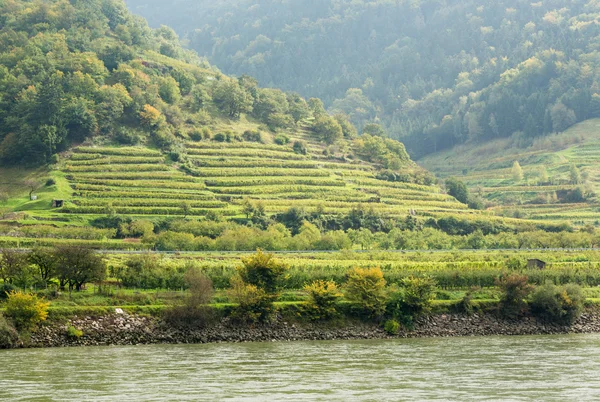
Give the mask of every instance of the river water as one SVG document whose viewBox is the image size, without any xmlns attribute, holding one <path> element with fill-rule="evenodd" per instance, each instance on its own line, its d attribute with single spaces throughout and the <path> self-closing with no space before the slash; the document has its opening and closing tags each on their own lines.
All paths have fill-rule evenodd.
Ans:
<svg viewBox="0 0 600 402">
<path fill-rule="evenodd" d="M 356 341 L 136 346 L 130 347 L 89 347 L 0 351 L 0 400 L 88 400 L 101 401 L 204 400 L 208 401 L 229 400 L 342 400 L 349 401 L 448 400 L 575 401 L 600 400 L 600 335 L 562 335 L 558 336 L 497 337 Z"/>
</svg>

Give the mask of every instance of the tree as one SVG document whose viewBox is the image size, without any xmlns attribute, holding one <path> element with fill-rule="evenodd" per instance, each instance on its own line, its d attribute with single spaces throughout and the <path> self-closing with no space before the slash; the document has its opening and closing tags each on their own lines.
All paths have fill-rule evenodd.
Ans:
<svg viewBox="0 0 600 402">
<path fill-rule="evenodd" d="M 243 200 L 242 207 L 242 211 L 246 216 L 247 219 L 251 219 L 249 218 L 254 214 L 256 209 L 255 208 L 254 204 L 247 198 Z"/>
<path fill-rule="evenodd" d="M 566 107 L 561 101 L 557 101 L 550 110 L 550 116 L 552 121 L 552 125 L 554 132 L 561 132 L 565 130 L 574 124 L 577 120 L 576 116 L 574 111 Z"/>
<path fill-rule="evenodd" d="M 39 277 L 43 283 L 48 284 L 54 275 L 57 265 L 57 259 L 55 254 L 52 249 L 36 247 L 27 255 L 28 261 L 32 264 L 37 267 Z"/>
<path fill-rule="evenodd" d="M 343 134 L 344 138 L 351 139 L 355 138 L 358 134 L 356 129 L 344 114 L 337 114 L 333 117 L 338 123 L 342 129 Z"/>
<path fill-rule="evenodd" d="M 139 117 L 141 122 L 143 126 L 150 128 L 154 128 L 158 126 L 164 118 L 159 110 L 152 106 L 148 104 L 143 106 L 142 112 L 140 110 Z"/>
<path fill-rule="evenodd" d="M 538 184 L 543 185 L 549 182 L 549 177 L 548 172 L 545 166 L 544 167 L 543 165 L 538 168 Z"/>
<path fill-rule="evenodd" d="M 18 251 L 9 249 L 2 249 L 0 256 L 0 279 L 2 279 L 4 283 L 8 283 L 12 284 L 19 281 L 19 278 L 23 277 L 25 273 L 28 264 L 27 263 L 26 255 Z M 20 285 L 25 285 L 24 283 L 20 283 Z"/>
<path fill-rule="evenodd" d="M 268 294 L 275 295 L 280 288 L 283 276 L 288 267 L 283 263 L 276 259 L 274 255 L 265 253 L 259 249 L 256 253 L 248 257 L 242 258 L 243 266 L 238 271 L 245 283 L 253 285 L 260 289 L 262 289 Z"/>
<path fill-rule="evenodd" d="M 516 161 L 513 163 L 512 172 L 513 180 L 516 182 L 521 182 L 519 181 L 523 180 L 523 171 L 518 161 Z"/>
<path fill-rule="evenodd" d="M 9 198 L 8 194 L 4 192 L 0 192 L 0 204 L 5 204 L 7 203 Z"/>
<path fill-rule="evenodd" d="M 99 281 L 103 280 L 106 274 L 106 266 L 104 260 L 92 250 L 88 248 L 76 246 L 61 246 L 56 248 L 55 252 L 57 266 L 56 270 L 61 289 L 64 289 L 68 283 L 69 291 L 75 290 L 80 292 L 84 284 L 94 281 Z"/>
<path fill-rule="evenodd" d="M 311 111 L 306 101 L 296 93 L 287 94 L 287 98 L 289 106 L 289 112 L 293 118 L 296 123 L 309 117 L 310 117 Z"/>
<path fill-rule="evenodd" d="M 212 97 L 214 102 L 219 109 L 228 116 L 235 119 L 239 117 L 242 113 L 248 113 L 252 111 L 253 100 L 251 95 L 244 90 L 236 81 L 225 79 L 218 82 L 213 89 Z"/>
<path fill-rule="evenodd" d="M 323 115 L 326 115 L 326 111 L 324 107 L 323 103 L 320 99 L 316 98 L 310 98 L 308 101 L 308 106 L 314 117 L 317 118 Z"/>
<path fill-rule="evenodd" d="M 41 183 L 39 180 L 33 179 L 26 179 L 23 183 L 25 187 L 29 190 L 29 199 L 32 200 L 33 193 L 40 187 Z"/>
<path fill-rule="evenodd" d="M 456 178 L 451 177 L 445 180 L 445 185 L 449 195 L 453 196 L 455 198 L 460 202 L 467 204 L 469 199 L 469 194 L 468 189 L 464 183 Z"/>
<path fill-rule="evenodd" d="M 352 229 L 348 230 L 348 235 L 351 240 L 354 244 L 360 244 L 362 250 L 370 249 L 374 242 L 375 238 L 373 233 L 369 229 L 361 228 L 357 230 Z"/>
<path fill-rule="evenodd" d="M 169 76 L 160 80 L 159 90 L 159 94 L 162 99 L 166 102 L 170 104 L 174 104 L 178 102 L 181 97 L 181 93 L 180 91 L 179 84 L 173 77 Z"/>
<path fill-rule="evenodd" d="M 579 169 L 575 164 L 571 164 L 569 170 L 569 180 L 571 184 L 581 184 L 582 180 L 581 173 Z"/>
<path fill-rule="evenodd" d="M 327 115 L 321 115 L 317 117 L 313 125 L 313 130 L 317 136 L 319 136 L 322 141 L 328 144 L 334 144 L 339 140 L 343 138 L 343 132 L 342 128 L 338 122 L 333 118 Z"/>
<path fill-rule="evenodd" d="M 288 267 L 275 259 L 273 254 L 265 254 L 259 249 L 256 254 L 242 259 L 243 266 L 238 269 L 238 274 L 231 279 L 231 288 L 229 292 L 230 297 L 239 304 L 237 311 L 237 315 L 241 318 L 252 321 L 268 321 L 272 317 L 274 309 L 273 303 L 277 298 L 283 276 Z"/>
<path fill-rule="evenodd" d="M 510 318 L 515 318 L 521 314 L 525 310 L 526 306 L 525 298 L 530 294 L 534 287 L 528 283 L 528 276 L 518 274 L 506 274 L 496 280 L 496 286 L 498 286 L 502 292 L 499 305 L 502 314 Z"/>
<path fill-rule="evenodd" d="M 380 137 L 384 137 L 386 136 L 385 132 L 382 127 L 378 124 L 372 123 L 368 123 L 363 129 L 363 134 L 368 134 L 372 136 Z"/>
</svg>

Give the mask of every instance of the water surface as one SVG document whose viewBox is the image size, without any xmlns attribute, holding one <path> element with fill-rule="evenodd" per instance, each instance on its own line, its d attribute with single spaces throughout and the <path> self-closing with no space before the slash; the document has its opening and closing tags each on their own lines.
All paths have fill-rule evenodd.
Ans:
<svg viewBox="0 0 600 402">
<path fill-rule="evenodd" d="M 576 401 L 600 399 L 600 335 L 562 335 L 525 337 L 485 337 L 395 340 L 185 345 L 160 345 L 125 347 L 61 348 L 0 351 L 0 400 L 56 400 L 132 401 L 177 400 L 371 400 L 375 401 L 418 400 L 451 400 Z"/>
</svg>

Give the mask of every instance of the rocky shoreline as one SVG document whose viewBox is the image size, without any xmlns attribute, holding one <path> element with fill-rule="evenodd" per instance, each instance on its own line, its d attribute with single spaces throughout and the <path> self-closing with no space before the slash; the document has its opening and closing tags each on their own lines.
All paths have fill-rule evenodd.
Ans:
<svg viewBox="0 0 600 402">
<path fill-rule="evenodd" d="M 600 333 L 600 311 L 586 310 L 571 327 L 550 324 L 541 322 L 532 317 L 526 317 L 517 321 L 507 321 L 487 312 L 470 315 L 452 314 L 440 314 L 422 318 L 417 321 L 413 331 L 401 331 L 397 336 L 391 336 L 376 324 L 355 322 L 341 324 L 295 323 L 287 322 L 281 319 L 270 325 L 252 326 L 235 325 L 225 320 L 219 323 L 203 329 L 184 329 L 171 327 L 159 319 L 145 316 L 122 314 L 113 314 L 101 317 L 74 317 L 66 323 L 50 323 L 41 327 L 32 334 L 28 343 L 29 347 L 56 347 L 110 345 L 128 345 L 169 343 L 173 344 L 190 343 L 285 341 L 320 340 L 381 339 L 429 337 L 554 334 L 577 333 Z M 79 336 L 69 335 L 67 330 L 71 326 L 82 331 L 83 335 Z"/>
</svg>

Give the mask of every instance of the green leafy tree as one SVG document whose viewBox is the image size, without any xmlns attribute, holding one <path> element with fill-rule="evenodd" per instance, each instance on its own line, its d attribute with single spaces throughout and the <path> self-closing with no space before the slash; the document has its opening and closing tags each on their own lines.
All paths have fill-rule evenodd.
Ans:
<svg viewBox="0 0 600 402">
<path fill-rule="evenodd" d="M 518 161 L 513 162 L 512 172 L 511 170 L 514 182 L 519 182 L 523 180 L 524 174 L 523 176 L 523 171 Z"/>
<path fill-rule="evenodd" d="M 343 138 L 343 132 L 342 128 L 338 122 L 333 118 L 327 115 L 321 115 L 317 117 L 313 125 L 313 130 L 316 135 L 324 142 L 328 144 L 333 144 Z"/>
<path fill-rule="evenodd" d="M 91 249 L 83 247 L 73 246 L 62 246 L 56 248 L 55 253 L 57 261 L 56 274 L 59 280 L 61 289 L 68 285 L 70 291 L 72 290 L 81 291 L 84 285 L 90 282 L 104 280 L 106 273 L 106 265 L 103 259 Z"/>
<path fill-rule="evenodd" d="M 212 97 L 214 102 L 221 111 L 231 118 L 238 119 L 242 113 L 248 113 L 252 111 L 253 100 L 250 94 L 245 91 L 236 81 L 230 80 L 220 80 L 213 89 Z"/>
<path fill-rule="evenodd" d="M 468 189 L 464 183 L 456 178 L 451 177 L 445 180 L 445 184 L 448 194 L 452 196 L 462 203 L 468 203 L 469 198 L 469 194 Z"/>
<path fill-rule="evenodd" d="M 581 184 L 582 182 L 582 178 L 581 173 L 579 169 L 575 164 L 571 164 L 569 170 L 569 180 L 571 184 Z"/>
</svg>

